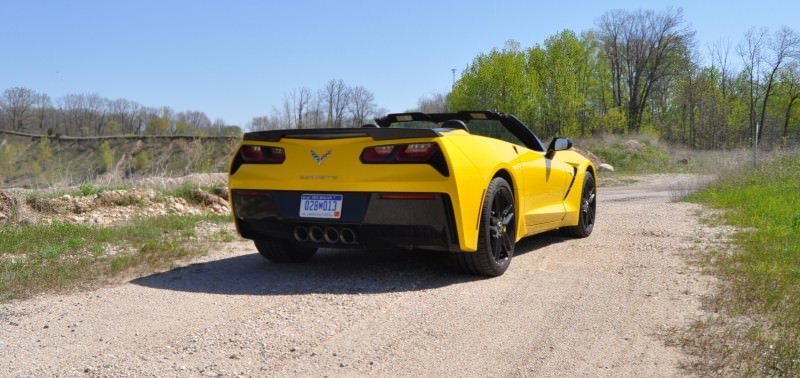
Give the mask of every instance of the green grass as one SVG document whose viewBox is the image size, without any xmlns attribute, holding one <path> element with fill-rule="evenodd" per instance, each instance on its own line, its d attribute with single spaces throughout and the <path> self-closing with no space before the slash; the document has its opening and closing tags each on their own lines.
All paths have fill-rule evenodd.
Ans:
<svg viewBox="0 0 800 378">
<path fill-rule="evenodd" d="M 723 210 L 722 220 L 741 229 L 734 237 L 736 253 L 715 255 L 710 261 L 713 271 L 723 278 L 723 287 L 714 304 L 728 318 L 722 321 L 731 327 L 749 323 L 745 329 L 728 331 L 726 335 L 740 335 L 742 340 L 735 340 L 729 344 L 751 347 L 732 347 L 728 350 L 717 353 L 717 357 L 725 356 L 729 364 L 740 364 L 750 374 L 792 376 L 800 375 L 800 156 L 779 158 L 757 171 L 728 177 L 713 186 L 690 197 L 690 201 L 699 202 Z M 751 322 L 735 321 L 743 318 L 756 320 Z"/>
<path fill-rule="evenodd" d="M 40 224 L 24 226 L 11 226 L 0 228 L 0 301 L 27 296 L 44 291 L 57 290 L 88 284 L 131 270 L 150 270 L 171 266 L 176 260 L 186 256 L 203 254 L 212 242 L 231 240 L 229 235 L 222 232 L 209 236 L 210 240 L 196 240 L 195 225 L 202 220 L 225 224 L 230 220 L 225 216 L 184 216 L 172 215 L 159 217 L 139 219 L 124 225 L 103 227 L 99 226 L 58 222 L 48 225 Z"/>
</svg>

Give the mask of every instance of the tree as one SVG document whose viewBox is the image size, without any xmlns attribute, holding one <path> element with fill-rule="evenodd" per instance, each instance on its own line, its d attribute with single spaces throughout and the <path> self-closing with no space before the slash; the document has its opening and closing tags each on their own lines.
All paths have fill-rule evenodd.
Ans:
<svg viewBox="0 0 800 378">
<path fill-rule="evenodd" d="M 656 85 L 671 79 L 688 60 L 688 53 L 693 43 L 694 33 L 684 22 L 682 9 L 659 12 L 644 10 L 630 12 L 621 10 L 609 12 L 602 16 L 599 23 L 601 38 L 605 47 L 606 56 L 612 69 L 615 105 L 626 108 L 628 119 L 628 130 L 638 132 L 641 127 L 645 109 L 652 91 Z"/>
<path fill-rule="evenodd" d="M 421 112 L 428 113 L 439 113 L 448 111 L 447 100 L 447 95 L 439 93 L 435 93 L 430 96 L 422 97 L 418 100 L 417 105 L 417 110 Z"/>
<path fill-rule="evenodd" d="M 375 107 L 373 94 L 365 88 L 361 86 L 356 86 L 350 89 L 350 100 L 348 103 L 348 109 L 352 119 L 353 127 L 359 127 L 365 123 L 368 117 L 374 114 Z"/>
<path fill-rule="evenodd" d="M 0 101 L 0 106 L 8 118 L 12 130 L 20 130 L 24 128 L 26 121 L 31 115 L 31 109 L 36 102 L 38 97 L 37 93 L 29 89 L 20 87 L 15 87 L 4 90 L 3 97 Z"/>
<path fill-rule="evenodd" d="M 294 115 L 295 117 L 295 126 L 299 129 L 305 128 L 304 119 L 305 114 L 308 110 L 308 108 L 312 95 L 310 89 L 303 87 L 292 91 L 290 97 Z"/>
<path fill-rule="evenodd" d="M 479 54 L 456 82 L 447 100 L 452 110 L 475 109 L 494 109 L 510 113 L 519 113 L 527 102 L 526 63 L 526 54 L 520 50 L 519 43 L 510 39 L 502 50 L 494 49 L 489 54 Z"/>
<path fill-rule="evenodd" d="M 342 127 L 345 111 L 347 109 L 350 99 L 350 90 L 346 84 L 341 80 L 330 80 L 325 86 L 322 91 L 323 95 L 321 97 L 324 99 L 324 103 L 327 108 L 327 127 L 333 127 L 337 128 Z"/>
<path fill-rule="evenodd" d="M 773 38 L 769 43 L 771 55 L 768 68 L 769 70 L 766 79 L 766 87 L 764 91 L 761 107 L 760 122 L 761 126 L 758 131 L 758 138 L 761 139 L 765 125 L 766 108 L 773 88 L 774 80 L 778 72 L 787 60 L 797 56 L 800 51 L 800 37 L 791 29 L 787 27 L 783 27 L 774 34 Z"/>
<path fill-rule="evenodd" d="M 781 72 L 780 77 L 780 81 L 783 85 L 784 91 L 784 96 L 787 100 L 783 126 L 782 136 L 785 143 L 788 137 L 789 126 L 792 113 L 793 106 L 800 97 L 800 62 L 795 61 L 787 65 Z"/>
</svg>

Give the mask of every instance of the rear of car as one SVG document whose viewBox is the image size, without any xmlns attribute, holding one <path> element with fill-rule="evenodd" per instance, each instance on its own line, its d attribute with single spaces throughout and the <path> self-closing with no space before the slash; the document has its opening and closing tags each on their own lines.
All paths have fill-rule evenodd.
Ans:
<svg viewBox="0 0 800 378">
<path fill-rule="evenodd" d="M 247 133 L 230 167 L 229 186 L 236 226 L 243 237 L 255 240 L 259 251 L 267 258 L 276 261 L 299 261 L 311 256 L 317 248 L 343 248 L 359 246 L 402 246 L 450 251 L 460 250 L 451 195 L 456 189 L 443 140 L 439 132 L 433 130 L 361 128 L 357 129 L 324 129 L 267 131 Z"/>
</svg>

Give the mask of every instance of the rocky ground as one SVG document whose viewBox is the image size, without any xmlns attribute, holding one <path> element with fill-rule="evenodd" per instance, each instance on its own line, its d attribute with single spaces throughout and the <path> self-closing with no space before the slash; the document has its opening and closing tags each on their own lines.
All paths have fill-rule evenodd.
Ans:
<svg viewBox="0 0 800 378">
<path fill-rule="evenodd" d="M 590 238 L 575 240 L 549 234 L 521 240 L 510 269 L 501 277 L 484 279 L 457 274 L 444 254 L 388 250 L 322 251 L 308 264 L 282 265 L 264 262 L 249 242 L 235 241 L 183 267 L 134 279 L 125 284 L 66 295 L 47 295 L 0 305 L 0 371 L 9 376 L 151 376 L 178 375 L 211 376 L 407 375 L 672 376 L 687 374 L 680 366 L 692 360 L 678 348 L 667 345 L 671 332 L 707 315 L 700 305 L 715 283 L 687 261 L 724 242 L 730 231 L 700 223 L 701 206 L 673 201 L 703 181 L 690 175 L 659 175 L 640 178 L 636 183 L 600 189 L 597 227 Z"/>
<path fill-rule="evenodd" d="M 91 193 L 81 193 L 81 188 L 63 188 L 46 190 L 13 189 L 0 191 L 0 225 L 8 223 L 51 223 L 55 221 L 104 225 L 124 223 L 135 217 L 163 216 L 169 214 L 196 215 L 208 213 L 219 214 L 230 214 L 225 187 L 225 176 L 218 174 L 197 174 L 180 178 L 149 178 L 130 183 L 123 189 L 111 189 L 93 188 Z M 186 187 L 187 198 L 175 195 L 175 189 L 183 186 Z"/>
</svg>

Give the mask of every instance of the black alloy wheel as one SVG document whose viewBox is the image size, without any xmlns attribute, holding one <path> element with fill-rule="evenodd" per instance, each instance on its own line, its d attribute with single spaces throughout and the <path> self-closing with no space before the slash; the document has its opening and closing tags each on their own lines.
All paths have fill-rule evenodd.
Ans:
<svg viewBox="0 0 800 378">
<path fill-rule="evenodd" d="M 593 174 L 588 170 L 584 176 L 579 213 L 579 218 L 578 225 L 570 227 L 563 228 L 564 233 L 569 236 L 581 238 L 589 236 L 593 230 L 596 218 L 596 207 L 597 197 L 595 180 Z"/>
<path fill-rule="evenodd" d="M 491 182 L 486 192 L 481 214 L 477 252 L 460 252 L 454 253 L 454 258 L 462 271 L 471 274 L 489 276 L 498 276 L 503 274 L 511 263 L 514 252 L 516 237 L 516 219 L 514 194 L 508 182 L 500 177 L 496 177 Z"/>
</svg>

